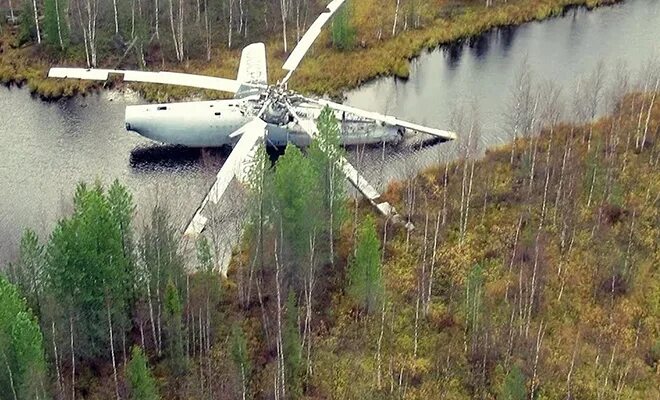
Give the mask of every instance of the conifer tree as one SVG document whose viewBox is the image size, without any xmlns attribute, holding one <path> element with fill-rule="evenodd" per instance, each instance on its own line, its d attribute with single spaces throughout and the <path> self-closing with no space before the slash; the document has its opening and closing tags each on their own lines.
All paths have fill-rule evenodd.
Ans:
<svg viewBox="0 0 660 400">
<path fill-rule="evenodd" d="M 300 336 L 298 326 L 298 310 L 294 293 L 290 290 L 287 300 L 285 326 L 283 338 L 283 345 L 285 374 L 286 392 L 290 398 L 297 399 L 302 397 L 302 375 L 303 371 L 302 358 L 302 350 Z"/>
<path fill-rule="evenodd" d="M 349 286 L 348 293 L 356 304 L 368 313 L 379 310 L 383 295 L 383 289 L 381 272 L 380 249 L 380 243 L 376 231 L 375 222 L 371 216 L 367 216 L 362 222 L 358 229 L 357 245 L 354 258 L 352 260 L 349 267 Z"/>
<path fill-rule="evenodd" d="M 146 357 L 140 346 L 133 346 L 131 353 L 131 358 L 126 367 L 126 376 L 129 388 L 129 400 L 157 400 L 159 397 L 154 378 L 148 366 Z"/>
<path fill-rule="evenodd" d="M 35 399 L 44 397 L 45 378 L 46 368 L 44 356 L 43 339 L 37 320 L 23 298 L 21 298 L 16 287 L 9 282 L 6 278 L 0 275 L 0 392 L 4 398 L 23 399 Z"/>
<path fill-rule="evenodd" d="M 318 225 L 320 196 L 317 183 L 319 182 L 316 172 L 309 159 L 305 157 L 299 149 L 290 143 L 285 150 L 284 156 L 280 157 L 276 165 L 274 178 L 276 205 L 281 225 L 285 238 L 285 243 L 289 244 L 297 261 L 301 262 L 306 259 L 306 255 L 309 250 L 309 239 Z"/>
<path fill-rule="evenodd" d="M 131 284 L 128 261 L 125 256 L 120 226 L 112 212 L 112 207 L 100 184 L 89 187 L 81 183 L 77 189 L 74 200 L 74 215 L 60 221 L 53 232 L 47 251 L 49 289 L 58 302 L 65 321 L 61 321 L 60 326 L 69 326 L 71 321 L 76 327 L 77 344 L 76 350 L 82 357 L 97 357 L 113 346 L 110 340 L 115 324 L 128 320 L 128 289 Z"/>
<path fill-rule="evenodd" d="M 525 400 L 527 397 L 525 382 L 525 377 L 524 375 L 518 366 L 514 366 L 507 375 L 502 385 L 499 398 L 497 399 L 506 400 Z"/>
<path fill-rule="evenodd" d="M 65 50 L 69 43 L 69 38 L 68 25 L 66 21 L 66 11 L 68 8 L 67 0 L 44 0 L 44 38 L 47 44 L 55 48 L 59 48 L 61 50 Z"/>
<path fill-rule="evenodd" d="M 251 371 L 250 366 L 249 357 L 247 349 L 247 344 L 244 333 L 240 325 L 236 324 L 232 327 L 231 343 L 230 348 L 231 356 L 239 375 L 239 380 L 241 384 L 242 399 L 245 400 L 247 397 L 247 388 Z"/>
<path fill-rule="evenodd" d="M 354 47 L 356 34 L 356 30 L 352 22 L 351 10 L 352 4 L 348 0 L 335 14 L 332 24 L 332 41 L 335 48 L 344 51 L 350 50 Z"/>
<path fill-rule="evenodd" d="M 309 158 L 319 180 L 319 186 L 322 203 L 321 212 L 324 222 L 323 229 L 329 243 L 330 261 L 333 262 L 334 254 L 333 239 L 340 228 L 346 216 L 346 201 L 345 178 L 340 164 L 345 152 L 341 146 L 341 129 L 333 111 L 328 107 L 324 107 L 317 121 L 318 134 L 312 142 L 308 151 Z"/>
<path fill-rule="evenodd" d="M 40 301 L 43 291 L 43 284 L 45 269 L 45 250 L 43 245 L 39 243 L 39 239 L 33 230 L 27 229 L 22 236 L 20 244 L 19 258 L 16 263 L 12 264 L 9 269 L 12 282 L 17 285 L 26 300 L 29 307 L 37 314 L 41 313 L 40 306 Z"/>
<path fill-rule="evenodd" d="M 166 348 L 166 353 L 171 372 L 176 376 L 182 376 L 186 370 L 186 361 L 184 351 L 182 317 L 182 312 L 183 306 L 177 289 L 172 281 L 169 281 L 165 293 L 165 312 Z"/>
</svg>

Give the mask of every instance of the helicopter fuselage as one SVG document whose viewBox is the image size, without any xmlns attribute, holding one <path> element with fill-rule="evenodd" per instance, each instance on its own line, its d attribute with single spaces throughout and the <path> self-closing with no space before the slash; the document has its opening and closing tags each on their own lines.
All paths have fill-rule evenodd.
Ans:
<svg viewBox="0 0 660 400">
<path fill-rule="evenodd" d="M 252 102 L 248 99 L 205 101 L 133 106 L 126 107 L 125 121 L 126 129 L 149 139 L 163 143 L 181 145 L 189 147 L 218 147 L 228 145 L 233 146 L 239 138 L 229 136 L 252 120 L 259 111 L 257 101 Z M 343 145 L 355 145 L 397 142 L 401 140 L 403 132 L 401 128 L 365 120 L 339 112 L 335 112 L 341 127 L 341 141 Z M 266 144 L 273 146 L 284 146 L 289 142 L 301 147 L 309 146 L 311 140 L 308 134 L 286 113 L 281 114 L 276 110 L 266 110 L 263 118 L 267 123 L 267 131 Z M 321 107 L 311 104 L 302 104 L 294 107 L 299 114 L 316 120 L 321 112 Z"/>
</svg>

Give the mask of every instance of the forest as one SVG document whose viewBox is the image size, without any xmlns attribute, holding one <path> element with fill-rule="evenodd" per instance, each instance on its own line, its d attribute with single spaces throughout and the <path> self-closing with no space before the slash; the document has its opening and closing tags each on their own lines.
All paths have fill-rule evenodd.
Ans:
<svg viewBox="0 0 660 400">
<path fill-rule="evenodd" d="M 282 78 L 281 63 L 329 1 L 321 0 L 0 0 L 0 83 L 28 84 L 31 91 L 48 100 L 83 93 L 96 88 L 99 84 L 45 79 L 48 68 L 57 65 L 158 70 L 177 70 L 231 78 L 235 77 L 242 46 L 262 40 L 267 44 L 271 82 Z M 337 95 L 344 89 L 381 75 L 408 77 L 408 61 L 425 49 L 478 35 L 493 27 L 512 25 L 557 15 L 572 5 L 594 6 L 613 3 L 617 0 L 350 0 L 340 10 L 294 78 L 292 85 L 303 92 Z M 212 99 L 224 94 L 215 92 L 200 93 L 185 89 L 141 84 L 133 86 L 148 100 L 161 101 L 199 96 Z"/>
<path fill-rule="evenodd" d="M 660 68 L 651 61 L 637 76 L 621 66 L 615 70 L 595 69 L 571 94 L 538 79 L 523 66 L 507 100 L 505 129 L 512 136 L 510 145 L 484 151 L 479 148 L 481 129 L 476 105 L 457 109 L 452 124 L 461 137 L 452 160 L 390 185 L 384 195 L 416 227 L 413 231 L 374 215 L 371 206 L 348 194 L 335 160 L 345 151 L 339 145 L 340 126 L 328 109 L 318 118 L 319 136 L 304 152 L 290 145 L 273 165 L 263 148 L 256 153 L 244 194 L 248 215 L 240 248 L 236 250 L 226 278 L 214 268 L 217 244 L 212 233 L 197 240 L 192 263 L 180 249 L 180 228 L 174 225 L 166 203 L 154 205 L 142 227 L 135 222 L 137 205 L 122 184 L 80 183 L 75 192 L 72 212 L 61 219 L 47 238 L 26 229 L 17 260 L 3 268 L 0 280 L 0 393 L 7 399 L 236 399 L 354 399 L 648 399 L 660 397 L 660 203 L 660 106 L 658 102 Z"/>
</svg>

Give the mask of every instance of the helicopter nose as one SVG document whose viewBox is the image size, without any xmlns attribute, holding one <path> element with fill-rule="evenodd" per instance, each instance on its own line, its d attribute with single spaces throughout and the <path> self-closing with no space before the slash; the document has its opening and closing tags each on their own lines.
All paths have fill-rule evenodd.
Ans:
<svg viewBox="0 0 660 400">
<path fill-rule="evenodd" d="M 131 131 L 139 133 L 144 121 L 144 111 L 142 106 L 127 106 L 125 112 L 125 127 L 127 131 Z"/>
</svg>

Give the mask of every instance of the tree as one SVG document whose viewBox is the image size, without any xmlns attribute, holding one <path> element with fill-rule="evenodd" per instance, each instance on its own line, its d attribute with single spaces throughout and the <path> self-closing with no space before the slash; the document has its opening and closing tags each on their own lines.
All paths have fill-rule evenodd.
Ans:
<svg viewBox="0 0 660 400">
<path fill-rule="evenodd" d="M 340 50 L 345 51 L 353 49 L 355 43 L 356 31 L 351 20 L 351 8 L 352 4 L 348 0 L 336 13 L 333 19 L 332 26 L 332 40 L 334 47 Z"/>
<path fill-rule="evenodd" d="M 309 240 L 318 224 L 318 206 L 320 202 L 317 185 L 318 179 L 309 159 L 305 157 L 299 149 L 290 143 L 285 150 L 284 154 L 277 162 L 274 176 L 276 208 L 279 212 L 281 228 L 283 232 L 285 241 L 290 246 L 297 262 L 301 263 L 306 261 L 309 248 Z"/>
<path fill-rule="evenodd" d="M 27 306 L 25 300 L 20 297 L 17 288 L 4 277 L 0 275 L 0 392 L 8 398 L 19 399 L 28 399 L 43 398 L 44 394 L 46 366 L 44 357 L 43 340 L 38 323 L 33 313 Z"/>
<path fill-rule="evenodd" d="M 162 323 L 164 296 L 168 282 L 172 282 L 180 290 L 185 282 L 183 260 L 178 251 L 178 233 L 171 220 L 169 211 L 162 204 L 157 204 L 153 209 L 149 225 L 145 226 L 140 245 L 140 263 L 141 269 L 138 274 L 140 283 L 146 290 L 146 300 L 149 310 L 153 339 L 159 353 L 162 351 Z"/>
<path fill-rule="evenodd" d="M 294 294 L 291 290 L 287 298 L 285 328 L 283 338 L 283 346 L 286 390 L 289 398 L 296 399 L 302 397 L 302 375 L 303 371 L 302 364 L 302 350 L 298 325 L 298 310 Z"/>
<path fill-rule="evenodd" d="M 156 400 L 160 398 L 156 386 L 155 380 L 147 364 L 147 359 L 142 349 L 138 346 L 133 346 L 131 353 L 131 358 L 126 367 L 126 378 L 128 382 L 130 395 L 128 399 L 135 400 Z"/>
<path fill-rule="evenodd" d="M 91 187 L 81 183 L 78 187 L 74 199 L 74 215 L 60 221 L 52 234 L 47 250 L 49 288 L 60 306 L 61 311 L 66 322 L 58 325 L 65 326 L 71 322 L 77 325 L 77 350 L 82 357 L 97 357 L 107 349 L 113 347 L 113 323 L 128 320 L 129 299 L 128 295 L 132 282 L 128 261 L 124 254 L 124 247 L 120 225 L 112 211 L 112 206 L 99 183 Z"/>
<path fill-rule="evenodd" d="M 176 376 L 182 376 L 186 370 L 186 361 L 184 353 L 183 340 L 182 313 L 182 303 L 177 289 L 172 281 L 169 281 L 165 293 L 165 316 L 166 344 L 166 354 L 172 374 Z"/>
<path fill-rule="evenodd" d="M 19 258 L 17 262 L 10 266 L 11 279 L 18 287 L 25 298 L 29 307 L 37 314 L 41 312 L 40 307 L 40 300 L 43 290 L 45 263 L 45 251 L 44 246 L 39 243 L 39 239 L 34 231 L 28 229 L 24 233 L 21 239 L 20 246 Z"/>
<path fill-rule="evenodd" d="M 344 155 L 344 151 L 341 146 L 341 130 L 334 113 L 329 107 L 325 107 L 317 120 L 318 135 L 314 138 L 308 151 L 309 158 L 317 174 L 322 202 L 322 216 L 327 223 L 325 233 L 329 244 L 330 262 L 334 263 L 334 248 L 333 243 L 335 234 L 341 226 L 346 216 L 346 194 L 344 181 L 345 177 L 341 169 L 341 161 Z"/>
<path fill-rule="evenodd" d="M 250 367 L 249 358 L 247 350 L 247 345 L 244 333 L 240 325 L 236 324 L 232 327 L 231 344 L 231 357 L 239 373 L 242 392 L 242 399 L 245 400 L 247 397 L 247 389 L 250 373 Z"/>
<path fill-rule="evenodd" d="M 500 395 L 497 399 L 506 400 L 525 400 L 527 396 L 525 384 L 525 376 L 517 365 L 513 367 L 506 376 L 504 381 L 500 390 Z"/>
<path fill-rule="evenodd" d="M 68 26 L 66 22 L 68 6 L 67 0 L 44 0 L 44 30 L 45 40 L 48 45 L 59 48 L 61 50 L 65 50 L 69 43 L 69 37 Z"/>
<path fill-rule="evenodd" d="M 208 240 L 205 236 L 201 236 L 196 243 L 197 258 L 199 265 L 199 270 L 205 272 L 212 272 L 213 266 L 213 258 L 210 245 Z"/>
<path fill-rule="evenodd" d="M 348 293 L 356 304 L 368 313 L 371 313 L 380 309 L 380 304 L 383 294 L 383 289 L 381 272 L 380 249 L 380 243 L 376 231 L 375 222 L 371 216 L 367 216 L 362 222 L 359 227 L 355 255 L 352 260 L 349 267 L 349 288 Z"/>
</svg>

